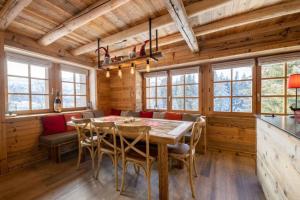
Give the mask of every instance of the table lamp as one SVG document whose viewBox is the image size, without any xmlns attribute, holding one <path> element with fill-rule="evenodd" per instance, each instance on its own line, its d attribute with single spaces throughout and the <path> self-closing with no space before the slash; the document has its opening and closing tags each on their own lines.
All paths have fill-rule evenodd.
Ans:
<svg viewBox="0 0 300 200">
<path fill-rule="evenodd" d="M 293 74 L 289 76 L 288 81 L 288 88 L 295 88 L 296 90 L 296 104 L 294 108 L 292 105 L 290 106 L 291 110 L 295 111 L 300 110 L 300 108 L 298 108 L 297 103 L 297 91 L 299 87 L 300 89 L 300 74 Z"/>
</svg>

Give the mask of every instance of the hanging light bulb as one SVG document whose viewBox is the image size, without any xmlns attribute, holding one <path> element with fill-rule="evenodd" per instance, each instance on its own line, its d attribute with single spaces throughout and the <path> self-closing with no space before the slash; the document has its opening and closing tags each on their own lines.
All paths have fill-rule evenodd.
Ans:
<svg viewBox="0 0 300 200">
<path fill-rule="evenodd" d="M 147 60 L 146 71 L 149 72 L 150 72 L 150 62 L 148 58 Z"/>
<path fill-rule="evenodd" d="M 110 78 L 110 71 L 108 67 L 106 70 L 106 78 Z"/>
<path fill-rule="evenodd" d="M 121 79 L 122 78 L 122 74 L 121 65 L 119 66 L 118 75 Z"/>
<path fill-rule="evenodd" d="M 132 75 L 135 73 L 135 67 L 134 63 L 131 63 L 131 67 L 130 72 Z"/>
</svg>

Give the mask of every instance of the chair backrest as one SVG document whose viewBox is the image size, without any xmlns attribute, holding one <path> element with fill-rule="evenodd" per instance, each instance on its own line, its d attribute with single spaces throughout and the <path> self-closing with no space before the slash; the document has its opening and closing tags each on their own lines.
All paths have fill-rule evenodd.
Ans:
<svg viewBox="0 0 300 200">
<path fill-rule="evenodd" d="M 204 118 L 203 117 L 199 117 L 193 124 L 192 132 L 191 136 L 190 145 L 191 148 L 189 148 L 193 151 L 195 150 L 196 146 L 200 139 L 202 131 L 205 126 L 205 122 L 206 123 Z"/>
<path fill-rule="evenodd" d="M 94 110 L 93 113 L 95 118 L 103 117 L 104 116 L 104 112 L 100 110 Z"/>
<path fill-rule="evenodd" d="M 135 152 L 137 154 L 142 157 L 146 158 L 147 164 L 149 161 L 150 156 L 149 147 L 149 141 L 150 137 L 149 132 L 152 128 L 150 126 L 138 125 L 127 125 L 123 124 L 125 125 L 116 125 L 118 133 L 119 137 L 120 135 L 121 142 L 122 158 L 124 159 L 126 155 L 127 154 L 131 151 Z M 142 150 L 136 147 L 136 144 L 141 141 L 145 142 L 146 146 L 145 151 Z M 129 137 L 134 140 L 128 140 L 128 135 Z M 134 135 L 135 137 L 132 136 Z"/>
<path fill-rule="evenodd" d="M 88 136 L 90 137 L 94 136 L 93 135 L 91 128 L 87 126 L 90 126 L 91 120 L 92 119 L 79 119 L 72 117 L 71 120 L 74 124 L 77 131 L 79 142 L 83 141 L 87 141 L 88 139 L 87 133 L 91 134 Z"/>
<path fill-rule="evenodd" d="M 96 132 L 100 147 L 101 149 L 101 145 L 104 144 L 109 146 L 115 150 L 117 150 L 116 137 L 116 128 L 114 122 L 105 122 L 103 121 L 97 122 L 93 120 L 92 119 L 92 124 L 95 131 Z M 113 137 L 113 143 L 112 143 L 108 140 L 106 136 L 109 134 L 111 134 Z"/>
<path fill-rule="evenodd" d="M 83 112 L 82 115 L 84 119 L 89 119 L 94 118 L 94 113 L 91 111 L 86 111 L 88 112 Z"/>
</svg>

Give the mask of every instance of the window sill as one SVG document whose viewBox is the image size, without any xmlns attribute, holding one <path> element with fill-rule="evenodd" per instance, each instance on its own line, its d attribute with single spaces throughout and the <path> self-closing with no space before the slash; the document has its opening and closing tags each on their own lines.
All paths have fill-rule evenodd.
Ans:
<svg viewBox="0 0 300 200">
<path fill-rule="evenodd" d="M 86 111 L 90 111 L 87 109 L 83 109 L 85 110 L 68 111 L 61 112 L 59 113 L 53 112 L 45 113 L 35 114 L 31 114 L 11 116 L 5 116 L 5 118 L 4 123 L 9 122 L 7 123 L 12 122 L 21 121 L 35 119 L 39 119 L 44 116 L 58 115 L 61 114 L 77 113 L 81 113 Z"/>
</svg>

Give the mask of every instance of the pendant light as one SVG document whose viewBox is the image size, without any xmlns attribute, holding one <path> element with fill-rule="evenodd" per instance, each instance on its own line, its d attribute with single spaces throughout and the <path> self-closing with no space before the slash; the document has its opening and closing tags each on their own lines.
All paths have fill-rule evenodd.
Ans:
<svg viewBox="0 0 300 200">
<path fill-rule="evenodd" d="M 149 72 L 150 72 L 150 63 L 149 59 L 147 59 L 146 66 L 146 71 Z"/>
<path fill-rule="evenodd" d="M 131 67 L 130 72 L 132 75 L 135 73 L 135 64 L 133 63 L 131 63 Z"/>
<path fill-rule="evenodd" d="M 122 78 L 122 74 L 121 65 L 119 65 L 118 74 L 119 77 Z"/>
<path fill-rule="evenodd" d="M 110 71 L 108 67 L 106 70 L 106 78 L 110 78 Z"/>
</svg>

